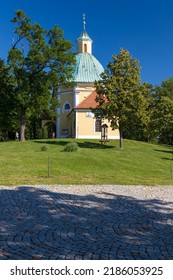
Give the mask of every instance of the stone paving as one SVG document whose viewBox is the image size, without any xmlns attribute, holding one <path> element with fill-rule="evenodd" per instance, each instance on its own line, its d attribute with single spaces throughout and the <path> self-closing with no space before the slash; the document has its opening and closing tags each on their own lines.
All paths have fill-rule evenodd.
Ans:
<svg viewBox="0 0 173 280">
<path fill-rule="evenodd" d="M 173 187 L 169 186 L 148 187 L 140 186 L 64 186 L 56 185 L 54 186 L 38 186 L 0 187 L 0 260 L 8 259 L 15 260 L 19 259 L 72 260 L 76 259 L 97 260 L 126 260 L 139 260 L 143 259 L 148 260 L 162 260 L 173 259 Z"/>
</svg>

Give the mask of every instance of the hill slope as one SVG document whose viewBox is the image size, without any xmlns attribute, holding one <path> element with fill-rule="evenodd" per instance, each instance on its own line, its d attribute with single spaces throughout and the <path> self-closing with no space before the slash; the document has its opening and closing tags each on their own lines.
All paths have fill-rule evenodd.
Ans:
<svg viewBox="0 0 173 280">
<path fill-rule="evenodd" d="M 120 150 L 118 141 L 112 140 L 106 145 L 101 145 L 98 140 L 76 140 L 79 146 L 79 150 L 73 153 L 63 152 L 63 146 L 69 142 L 75 141 L 67 138 L 66 140 L 43 140 L 20 142 L 16 141 L 12 142 L 4 142 L 0 143 L 0 185 L 43 184 L 111 184 L 158 185 L 173 185 L 173 181 L 170 170 L 171 162 L 173 167 L 173 147 L 157 145 L 129 140 L 124 140 L 124 150 Z M 50 158 L 50 176 L 48 179 L 48 155 Z M 46 144 L 47 151 L 41 151 L 41 147 Z"/>
</svg>

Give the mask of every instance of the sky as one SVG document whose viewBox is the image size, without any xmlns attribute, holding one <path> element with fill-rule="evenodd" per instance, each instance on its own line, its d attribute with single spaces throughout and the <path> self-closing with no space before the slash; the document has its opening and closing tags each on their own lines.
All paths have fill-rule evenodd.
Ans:
<svg viewBox="0 0 173 280">
<path fill-rule="evenodd" d="M 86 13 L 86 31 L 93 41 L 93 54 L 105 68 L 112 59 L 112 55 L 119 54 L 120 48 L 128 50 L 134 58 L 138 59 L 141 67 L 141 76 L 142 82 L 147 82 L 153 85 L 160 85 L 163 80 L 173 77 L 173 0 L 47 0 L 0 0 L 0 57 L 6 61 L 8 51 L 11 47 L 11 39 L 13 35 L 14 25 L 11 21 L 15 14 L 15 10 L 22 10 L 30 18 L 32 23 L 38 22 L 44 29 L 50 29 L 57 25 L 64 31 L 64 37 L 73 43 L 73 51 L 77 51 L 76 40 L 83 31 L 83 13 Z"/>
</svg>

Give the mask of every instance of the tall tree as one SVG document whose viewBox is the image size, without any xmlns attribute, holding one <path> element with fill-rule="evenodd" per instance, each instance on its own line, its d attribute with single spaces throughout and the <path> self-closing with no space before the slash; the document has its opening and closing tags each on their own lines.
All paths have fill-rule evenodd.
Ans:
<svg viewBox="0 0 173 280">
<path fill-rule="evenodd" d="M 151 110 L 151 117 L 150 124 L 151 130 L 153 137 L 157 137 L 159 142 L 162 143 L 169 144 L 173 144 L 173 78 L 170 78 L 162 82 L 161 86 L 157 86 L 155 89 L 155 93 L 153 96 L 153 100 Z"/>
<path fill-rule="evenodd" d="M 13 89 L 13 80 L 11 76 L 10 75 L 8 67 L 2 59 L 0 59 L 0 124 L 1 140 L 7 140 L 8 138 L 8 133 L 16 128 L 17 124 L 16 117 L 15 105 L 15 101 Z"/>
<path fill-rule="evenodd" d="M 145 96 L 148 91 L 147 87 L 141 83 L 140 76 L 140 68 L 138 60 L 134 59 L 128 51 L 121 49 L 119 55 L 113 55 L 113 62 L 108 63 L 108 68 L 101 76 L 101 80 L 96 83 L 96 90 L 98 95 L 96 99 L 98 103 L 98 107 L 95 112 L 96 116 L 100 116 L 102 118 L 107 118 L 110 122 L 112 129 L 118 128 L 120 137 L 120 147 L 123 148 L 123 136 L 126 132 L 130 130 L 139 128 L 139 123 L 141 126 L 141 130 L 148 120 L 146 113 L 146 109 L 148 105 L 147 100 Z"/>
<path fill-rule="evenodd" d="M 45 111 L 54 112 L 55 103 L 56 96 L 55 91 L 60 84 L 64 84 L 72 80 L 75 57 L 71 50 L 72 46 L 71 42 L 64 39 L 62 30 L 57 26 L 50 30 L 46 31 L 37 23 L 32 24 L 30 18 L 27 17 L 23 11 L 18 10 L 12 21 L 15 25 L 15 27 L 12 47 L 9 52 L 8 59 L 8 63 L 11 69 L 11 72 L 15 81 L 15 94 L 16 102 L 20 116 L 20 137 L 23 142 L 25 139 L 25 131 L 27 120 L 30 116 L 41 116 Z"/>
</svg>

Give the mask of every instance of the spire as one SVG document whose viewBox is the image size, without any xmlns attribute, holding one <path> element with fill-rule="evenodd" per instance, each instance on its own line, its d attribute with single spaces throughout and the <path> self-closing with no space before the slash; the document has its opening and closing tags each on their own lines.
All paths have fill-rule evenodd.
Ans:
<svg viewBox="0 0 173 280">
<path fill-rule="evenodd" d="M 84 12 L 83 17 L 83 31 L 79 38 L 77 39 L 78 49 L 78 53 L 84 53 L 86 52 L 92 54 L 92 41 L 90 37 L 88 35 L 86 31 L 86 16 Z"/>
<path fill-rule="evenodd" d="M 85 31 L 86 21 L 86 16 L 84 12 L 83 17 L 83 28 Z"/>
</svg>

